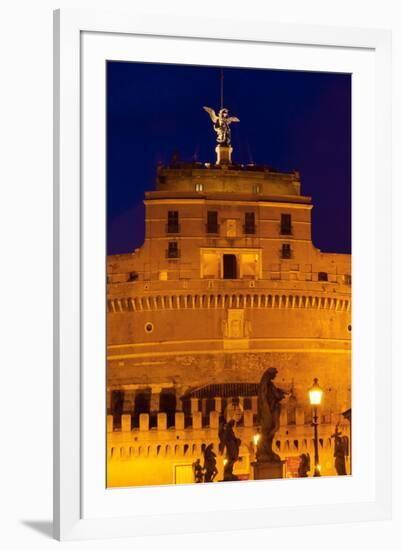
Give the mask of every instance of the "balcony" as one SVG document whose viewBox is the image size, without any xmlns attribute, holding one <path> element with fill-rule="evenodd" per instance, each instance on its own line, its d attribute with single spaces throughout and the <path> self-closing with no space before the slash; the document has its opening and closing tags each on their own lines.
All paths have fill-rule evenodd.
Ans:
<svg viewBox="0 0 402 550">
<path fill-rule="evenodd" d="M 220 229 L 220 225 L 219 224 L 215 224 L 209 223 L 210 224 L 206 224 L 206 230 L 207 234 L 219 234 Z"/>
<path fill-rule="evenodd" d="M 179 223 L 169 223 L 167 224 L 166 225 L 166 233 L 169 234 L 175 234 L 180 233 L 181 230 L 180 225 Z"/>
<path fill-rule="evenodd" d="M 180 257 L 180 250 L 178 249 L 170 249 L 166 250 L 166 258 L 169 259 L 179 259 Z"/>
<path fill-rule="evenodd" d="M 256 226 L 253 224 L 244 224 L 243 227 L 243 233 L 247 235 L 255 235 L 256 231 Z"/>
</svg>

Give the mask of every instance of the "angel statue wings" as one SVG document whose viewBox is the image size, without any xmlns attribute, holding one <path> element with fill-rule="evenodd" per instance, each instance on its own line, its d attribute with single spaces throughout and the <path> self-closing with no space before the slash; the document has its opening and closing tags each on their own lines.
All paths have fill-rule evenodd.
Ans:
<svg viewBox="0 0 402 550">
<path fill-rule="evenodd" d="M 218 144 L 229 146 L 231 141 L 231 137 L 230 124 L 233 122 L 241 122 L 237 117 L 230 117 L 228 109 L 224 108 L 221 109 L 217 115 L 213 109 L 204 105 L 204 110 L 208 113 L 213 123 L 213 126 L 217 136 L 216 140 Z"/>
</svg>

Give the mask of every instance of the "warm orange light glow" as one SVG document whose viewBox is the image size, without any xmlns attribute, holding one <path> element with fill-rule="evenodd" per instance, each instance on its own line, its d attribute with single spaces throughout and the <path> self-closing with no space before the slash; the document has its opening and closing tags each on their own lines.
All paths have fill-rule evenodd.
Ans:
<svg viewBox="0 0 402 550">
<path fill-rule="evenodd" d="M 253 437 L 253 441 L 255 446 L 257 446 L 261 436 L 260 434 L 255 434 Z"/>
<path fill-rule="evenodd" d="M 313 382 L 313 386 L 310 388 L 309 392 L 309 396 L 310 404 L 316 406 L 320 405 L 322 399 L 323 391 L 319 385 L 318 383 L 318 379 L 316 377 Z"/>
</svg>

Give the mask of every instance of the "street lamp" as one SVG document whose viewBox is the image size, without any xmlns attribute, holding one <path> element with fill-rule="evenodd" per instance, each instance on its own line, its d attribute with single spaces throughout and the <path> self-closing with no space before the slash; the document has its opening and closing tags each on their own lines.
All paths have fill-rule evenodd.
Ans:
<svg viewBox="0 0 402 550">
<path fill-rule="evenodd" d="M 313 408 L 313 420 L 312 424 L 314 428 L 314 461 L 315 465 L 314 472 L 314 477 L 319 477 L 320 475 L 321 466 L 319 464 L 318 437 L 318 407 L 321 403 L 323 391 L 320 387 L 318 383 L 318 379 L 314 378 L 313 382 L 313 386 L 309 389 L 309 397 L 310 403 Z"/>
</svg>

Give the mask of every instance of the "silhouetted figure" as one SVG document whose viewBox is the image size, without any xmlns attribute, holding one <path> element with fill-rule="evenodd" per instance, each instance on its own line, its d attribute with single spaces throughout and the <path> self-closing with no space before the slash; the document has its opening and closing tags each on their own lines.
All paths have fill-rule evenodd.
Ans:
<svg viewBox="0 0 402 550">
<path fill-rule="evenodd" d="M 311 466 L 310 457 L 309 453 L 304 453 L 300 455 L 300 461 L 298 469 L 298 477 L 308 477 L 308 473 L 310 470 Z"/>
<path fill-rule="evenodd" d="M 281 403 L 287 392 L 275 386 L 272 381 L 277 375 L 277 369 L 271 367 L 266 370 L 261 379 L 259 387 L 258 400 L 258 409 L 261 426 L 261 437 L 257 451 L 257 461 L 276 462 L 280 461 L 280 457 L 272 450 L 273 441 L 274 437 L 280 426 Z"/>
<path fill-rule="evenodd" d="M 223 416 L 222 416 L 219 421 L 218 435 L 219 441 L 219 445 L 218 447 L 220 455 L 223 455 L 225 446 L 224 440 L 225 438 L 226 423 Z"/>
<path fill-rule="evenodd" d="M 330 436 L 334 438 L 334 446 L 335 468 L 338 475 L 347 475 L 346 466 L 346 460 L 345 458 L 348 453 L 348 442 L 346 437 L 341 437 L 341 433 L 338 429 L 338 425 L 337 424 L 334 435 Z"/>
<path fill-rule="evenodd" d="M 207 482 L 213 482 L 215 477 L 218 473 L 216 466 L 216 455 L 213 449 L 213 442 L 205 448 L 204 453 L 204 472 L 205 470 L 204 481 Z"/>
<path fill-rule="evenodd" d="M 238 460 L 239 456 L 239 451 L 241 440 L 238 438 L 236 436 L 233 429 L 236 422 L 232 419 L 225 425 L 224 429 L 220 430 L 220 439 L 221 437 L 220 445 L 221 453 L 226 449 L 225 459 L 226 461 L 224 468 L 224 477 L 223 481 L 237 481 L 238 477 L 233 473 L 234 463 Z"/>
<path fill-rule="evenodd" d="M 200 462 L 200 459 L 198 459 L 192 464 L 194 475 L 195 484 L 196 483 L 202 483 L 204 478 L 203 469 Z"/>
</svg>

